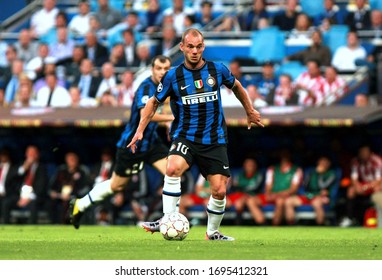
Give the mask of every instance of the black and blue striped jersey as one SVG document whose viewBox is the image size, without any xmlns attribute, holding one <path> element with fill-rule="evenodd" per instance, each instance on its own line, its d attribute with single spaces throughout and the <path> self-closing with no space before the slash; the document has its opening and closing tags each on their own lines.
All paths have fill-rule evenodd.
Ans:
<svg viewBox="0 0 382 280">
<path fill-rule="evenodd" d="M 158 102 L 162 103 L 170 96 L 170 104 L 175 119 L 172 124 L 170 135 L 173 140 L 179 137 L 182 137 L 194 142 L 204 144 L 227 144 L 227 131 L 221 99 L 220 88 L 223 85 L 231 89 L 235 83 L 235 78 L 224 64 L 210 61 L 205 61 L 204 65 L 198 69 L 189 69 L 183 64 L 168 71 L 159 84 L 155 96 Z"/>
<path fill-rule="evenodd" d="M 136 92 L 134 98 L 133 102 L 131 106 L 131 113 L 129 121 L 126 125 L 124 130 L 116 146 L 120 148 L 126 148 L 127 144 L 131 141 L 138 127 L 140 120 L 140 111 L 146 104 L 150 97 L 152 97 L 156 91 L 158 85 L 154 83 L 150 76 L 141 83 Z M 138 152 L 144 152 L 148 151 L 153 144 L 158 140 L 158 136 L 157 132 L 158 122 L 150 122 L 144 132 L 143 138 L 142 139 L 138 146 Z"/>
</svg>

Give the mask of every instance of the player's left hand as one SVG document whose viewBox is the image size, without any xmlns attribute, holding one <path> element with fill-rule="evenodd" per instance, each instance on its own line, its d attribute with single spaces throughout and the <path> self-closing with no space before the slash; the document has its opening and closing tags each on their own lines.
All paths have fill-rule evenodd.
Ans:
<svg viewBox="0 0 382 280">
<path fill-rule="evenodd" d="M 263 127 L 264 127 L 264 125 L 261 121 L 261 116 L 259 112 L 257 110 L 253 109 L 253 111 L 249 114 L 247 115 L 247 119 L 248 129 L 251 129 L 253 123 L 254 124 L 258 126 Z"/>
</svg>

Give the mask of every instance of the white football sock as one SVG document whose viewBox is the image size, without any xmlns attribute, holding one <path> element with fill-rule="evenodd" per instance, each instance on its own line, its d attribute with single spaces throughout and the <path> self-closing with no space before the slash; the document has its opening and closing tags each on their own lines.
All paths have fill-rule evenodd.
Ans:
<svg viewBox="0 0 382 280">
<path fill-rule="evenodd" d="M 210 198 L 207 207 L 207 214 L 208 218 L 207 225 L 207 235 L 211 235 L 217 231 L 218 231 L 222 220 L 224 215 L 226 202 L 226 197 L 222 200 L 218 200 L 210 196 Z"/>
<path fill-rule="evenodd" d="M 95 185 L 91 191 L 77 202 L 77 205 L 79 209 L 79 211 L 83 212 L 84 211 L 90 206 L 103 200 L 108 196 L 112 194 L 113 192 L 110 185 L 111 179 L 104 181 Z"/>
<path fill-rule="evenodd" d="M 177 208 L 177 204 L 180 198 L 181 194 L 181 178 L 179 177 L 170 177 L 166 175 L 164 179 L 164 184 L 162 197 L 163 207 L 163 212 L 164 214 L 168 214 L 172 212 L 175 212 Z"/>
</svg>

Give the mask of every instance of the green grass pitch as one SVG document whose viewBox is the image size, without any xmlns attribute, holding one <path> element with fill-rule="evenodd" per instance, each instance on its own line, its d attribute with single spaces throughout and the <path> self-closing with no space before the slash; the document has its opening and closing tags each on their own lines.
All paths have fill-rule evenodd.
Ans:
<svg viewBox="0 0 382 280">
<path fill-rule="evenodd" d="M 159 233 L 152 234 L 146 233 L 143 229 L 132 226 L 82 226 L 78 231 L 69 226 L 56 226 L 44 225 L 34 226 L 20 225 L 10 226 L 0 225 L 0 260 L 7 260 L 166 260 L 170 259 L 179 260 L 382 260 L 382 229 L 318 227 L 247 227 L 225 226 L 221 228 L 222 232 L 236 238 L 235 242 L 213 241 L 204 240 L 205 225 L 192 227 L 190 233 L 184 241 L 165 241 Z"/>
</svg>

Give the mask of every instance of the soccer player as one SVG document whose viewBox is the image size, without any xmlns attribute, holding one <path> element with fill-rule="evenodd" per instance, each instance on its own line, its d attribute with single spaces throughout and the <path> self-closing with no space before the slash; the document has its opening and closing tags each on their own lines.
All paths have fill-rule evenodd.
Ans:
<svg viewBox="0 0 382 280">
<path fill-rule="evenodd" d="M 156 131 L 158 126 L 158 122 L 170 122 L 175 118 L 170 114 L 156 114 L 152 117 L 152 121 L 148 126 L 144 134 L 141 138 L 140 147 L 136 150 L 134 154 L 126 146 L 131 140 L 138 126 L 142 110 L 149 98 L 153 96 L 160 81 L 171 66 L 170 58 L 160 55 L 153 58 L 152 63 L 152 75 L 143 81 L 137 90 L 131 109 L 131 116 L 117 144 L 116 163 L 111 179 L 102 182 L 95 185 L 89 193 L 80 199 L 72 199 L 70 203 L 70 210 L 71 222 L 77 230 L 80 225 L 80 219 L 86 209 L 96 203 L 100 202 L 109 196 L 124 189 L 132 175 L 141 171 L 144 167 L 145 162 L 151 165 L 164 175 L 165 174 L 168 149 L 161 141 Z"/>
<path fill-rule="evenodd" d="M 243 106 L 247 115 L 248 130 L 252 124 L 263 126 L 259 112 L 254 109 L 246 92 L 241 84 L 230 72 L 224 64 L 203 60 L 203 53 L 205 48 L 203 35 L 199 30 L 191 28 L 184 32 L 180 44 L 180 49 L 184 55 L 184 63 L 172 69 L 163 77 L 155 95 L 147 102 L 141 116 L 141 120 L 136 132 L 129 145 L 133 151 L 139 151 L 139 141 L 144 138 L 144 133 L 159 105 L 169 97 L 172 110 L 175 119 L 172 124 L 170 135 L 173 141 L 169 152 L 162 197 L 164 215 L 174 212 L 181 193 L 181 176 L 193 163 L 197 164 L 202 174 L 208 181 L 211 187 L 211 194 L 207 207 L 208 216 L 206 238 L 208 240 L 222 240 L 231 241 L 235 239 L 218 232 L 224 214 L 226 201 L 226 185 L 230 174 L 227 150 L 227 134 L 220 93 L 220 87 L 224 85 L 232 90 Z M 159 220 L 151 223 L 147 222 L 143 225 L 149 232 L 159 232 Z"/>
</svg>

